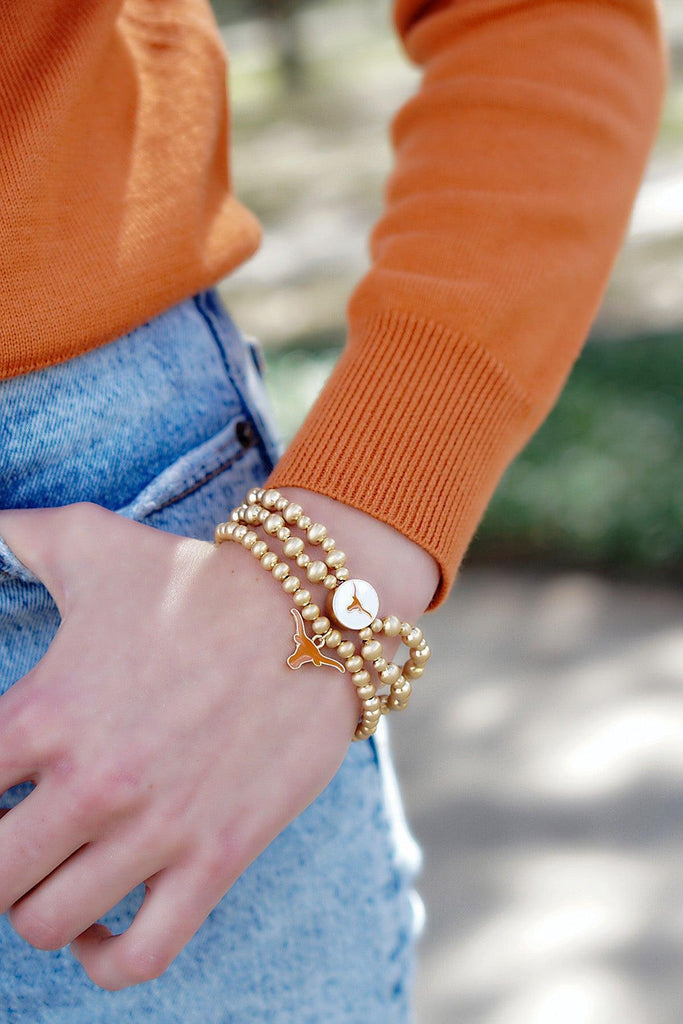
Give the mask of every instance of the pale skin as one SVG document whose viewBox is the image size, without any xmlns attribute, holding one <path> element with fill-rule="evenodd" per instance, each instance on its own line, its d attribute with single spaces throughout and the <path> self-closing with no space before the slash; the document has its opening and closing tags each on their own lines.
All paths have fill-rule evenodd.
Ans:
<svg viewBox="0 0 683 1024">
<path fill-rule="evenodd" d="M 19 559 L 41 579 L 56 602 L 62 622 L 45 656 L 0 699 L 0 792 L 27 778 L 37 783 L 34 791 L 0 820 L 0 913 L 7 912 L 14 929 L 32 945 L 49 951 L 69 945 L 91 979 L 104 989 L 116 990 L 160 976 L 238 877 L 278 833 L 322 791 L 344 760 L 358 716 L 358 700 L 348 675 L 308 665 L 294 672 L 284 663 L 292 650 L 291 600 L 246 550 L 233 543 L 214 544 L 155 530 L 88 502 L 50 509 L 0 511 L 0 534 Z M 300 488 L 280 488 L 282 495 L 299 502 L 313 519 L 324 523 L 348 558 L 353 574 L 370 580 L 379 592 L 381 611 L 415 622 L 427 607 L 440 579 L 436 561 L 423 549 L 391 527 L 346 504 Z M 141 881 L 148 886 L 144 902 L 129 930 L 116 937 L 96 921 Z M 402 654 L 396 641 L 385 640 L 385 655 Z"/>
</svg>

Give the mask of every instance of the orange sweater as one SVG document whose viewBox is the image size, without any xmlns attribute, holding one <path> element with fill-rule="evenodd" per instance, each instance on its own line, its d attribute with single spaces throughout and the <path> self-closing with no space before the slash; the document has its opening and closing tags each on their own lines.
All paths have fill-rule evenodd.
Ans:
<svg viewBox="0 0 683 1024">
<path fill-rule="evenodd" d="M 503 471 L 551 409 L 590 327 L 623 237 L 659 120 L 668 62 L 654 0 L 395 0 L 395 24 L 410 57 L 425 68 L 421 89 L 398 112 L 391 126 L 395 157 L 383 215 L 372 233 L 372 266 L 349 299 L 347 345 L 324 390 L 268 482 L 319 491 L 389 523 L 428 551 L 441 566 L 441 581 L 429 608 L 442 604 L 479 519 Z M 110 340 L 223 276 L 256 250 L 260 226 L 230 192 L 224 57 L 207 0 L 14 0 L 3 7 L 3 43 L 0 55 L 0 262 L 0 379 L 58 362 Z"/>
</svg>

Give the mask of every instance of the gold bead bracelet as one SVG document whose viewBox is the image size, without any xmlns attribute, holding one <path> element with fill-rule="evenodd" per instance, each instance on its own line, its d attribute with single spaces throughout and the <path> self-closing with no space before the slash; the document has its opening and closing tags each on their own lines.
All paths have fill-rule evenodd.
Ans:
<svg viewBox="0 0 683 1024">
<path fill-rule="evenodd" d="M 386 621 L 386 633 L 391 636 L 400 635 L 410 648 L 415 647 L 416 659 L 411 658 L 404 666 L 405 677 L 396 665 L 387 665 L 376 649 L 372 652 L 376 656 L 373 664 L 381 676 L 381 682 L 390 684 L 390 692 L 380 697 L 381 712 L 401 709 L 406 706 L 411 690 L 411 680 L 422 675 L 424 665 L 430 653 L 419 628 L 400 621 L 396 616 L 389 616 Z M 242 519 L 255 526 L 262 525 L 277 512 L 283 512 L 282 516 L 268 520 L 268 530 L 285 544 L 290 538 L 290 531 L 283 523 L 283 519 L 297 522 L 302 529 L 308 531 L 314 525 L 309 517 L 303 516 L 301 506 L 292 503 L 275 491 L 265 492 L 259 488 L 255 488 L 247 495 L 247 502 L 233 510 L 230 520 L 238 523 Z M 309 621 L 314 620 L 318 629 L 322 630 L 328 624 L 324 617 L 320 617 L 317 605 L 306 611 Z M 317 531 L 312 531 L 315 538 L 331 550 L 335 543 L 329 538 L 322 539 L 323 524 L 317 524 Z M 276 570 L 277 559 L 269 558 L 265 563 L 279 575 L 283 572 L 282 568 Z M 307 591 L 299 596 L 303 605 L 310 603 L 310 595 Z M 333 636 L 338 644 L 337 630 L 330 630 L 328 638 L 334 643 Z M 382 619 L 372 623 L 375 631 L 382 630 Z M 298 557 L 298 563 L 305 566 L 310 559 Z M 259 505 L 259 499 L 266 494 L 267 505 Z M 362 674 L 355 682 L 363 680 Z M 238 534 L 244 535 L 241 529 Z"/>
<path fill-rule="evenodd" d="M 411 692 L 411 681 L 422 676 L 429 651 L 424 641 L 422 630 L 400 620 L 395 616 L 390 616 L 386 619 L 390 631 L 385 635 L 393 636 L 400 635 L 401 640 L 411 649 L 411 656 L 402 667 L 385 661 L 380 641 L 372 640 L 370 632 L 361 651 L 362 660 L 372 663 L 382 683 L 390 685 L 390 693 L 383 696 L 383 711 L 404 709 Z M 288 556 L 297 555 L 297 565 L 306 569 L 310 582 L 322 582 L 329 587 L 323 568 L 315 568 L 322 563 L 311 562 L 308 556 L 302 556 L 303 541 L 299 538 L 291 538 L 291 530 L 282 526 L 283 520 L 281 515 L 274 515 L 271 511 L 253 500 L 254 492 L 249 492 L 253 503 L 237 507 L 237 520 L 259 525 L 282 542 L 284 554 Z M 314 619 L 318 627 L 315 632 L 325 633 L 330 625 L 328 617 L 318 618 L 320 610 L 316 604 L 306 618 Z M 384 623 L 380 618 L 372 622 L 372 630 L 378 633 L 384 631 Z M 332 578 L 332 589 L 337 587 L 341 581 Z M 316 525 L 321 531 L 326 529 L 320 524 L 312 524 L 309 531 Z M 420 651 L 416 660 L 412 657 L 413 651 Z M 335 551 L 332 539 L 330 551 Z M 339 552 L 345 561 L 346 556 Z M 297 547 L 292 547 L 293 540 Z M 362 668 L 362 661 L 358 669 Z"/>
<path fill-rule="evenodd" d="M 379 603 L 375 589 L 364 580 L 351 580 L 344 553 L 338 550 L 324 525 L 310 519 L 299 504 L 290 501 L 274 489 L 254 487 L 248 492 L 245 502 L 232 510 L 229 520 L 215 526 L 215 544 L 228 540 L 242 544 L 279 580 L 296 605 L 291 610 L 298 625 L 294 637 L 297 647 L 286 663 L 293 669 L 310 662 L 317 666 L 328 665 L 350 673 L 361 703 L 361 716 L 353 737 L 355 741 L 372 735 L 382 714 L 406 708 L 412 689 L 412 680 L 421 677 L 431 653 L 420 629 L 391 614 L 383 619 L 377 615 Z M 256 533 L 259 528 L 282 543 L 285 558 L 294 557 L 299 568 L 304 568 L 310 583 L 322 583 L 327 589 L 327 615 L 313 602 L 310 592 L 292 572 L 289 562 L 280 559 Z M 384 659 L 381 642 L 372 635 L 382 633 L 390 637 L 398 636 L 410 650 L 410 656 L 402 668 Z M 321 558 L 312 560 L 306 551 L 303 538 L 292 536 L 292 527 L 299 529 L 310 544 L 321 548 Z M 362 645 L 359 653 L 352 641 L 342 639 L 338 625 L 358 632 Z M 389 686 L 388 693 L 378 694 L 364 663 L 369 663 L 377 674 L 381 686 Z M 345 659 L 345 665 L 320 653 L 324 644 Z M 310 622 L 313 636 L 306 634 L 305 622 Z"/>
<path fill-rule="evenodd" d="M 296 577 L 289 575 L 282 568 L 289 570 L 287 563 L 283 563 L 253 531 L 249 531 L 245 525 L 230 521 L 216 526 L 215 543 L 231 540 L 240 544 L 251 551 L 267 571 L 271 572 L 288 593 L 293 593 L 293 599 L 297 607 L 291 609 L 297 624 L 294 638 L 297 643 L 296 650 L 287 660 L 289 667 L 295 669 L 310 661 L 317 666 L 328 665 L 344 672 L 349 670 L 349 664 L 357 655 L 355 646 L 350 640 L 342 641 L 340 632 L 337 642 L 329 645 L 333 648 L 337 646 L 340 654 L 346 658 L 346 667 L 336 660 L 328 657 L 319 650 L 322 645 L 315 642 L 325 629 L 329 630 L 329 620 L 317 618 L 312 622 L 313 638 L 305 633 L 304 616 L 310 621 L 313 615 L 305 613 L 313 607 L 317 613 L 317 606 L 310 604 L 310 593 L 296 586 L 290 589 L 287 585 L 288 579 L 300 584 Z M 356 671 L 350 674 L 360 699 L 361 715 L 353 737 L 354 741 L 373 735 L 382 712 L 381 703 L 371 682 L 369 674 Z"/>
</svg>

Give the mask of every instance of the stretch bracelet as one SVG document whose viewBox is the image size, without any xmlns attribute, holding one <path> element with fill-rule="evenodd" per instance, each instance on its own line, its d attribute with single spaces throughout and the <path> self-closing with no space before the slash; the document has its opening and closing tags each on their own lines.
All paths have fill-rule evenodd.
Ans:
<svg viewBox="0 0 683 1024">
<path fill-rule="evenodd" d="M 255 487 L 248 492 L 245 502 L 232 510 L 229 520 L 218 524 L 214 531 L 215 544 L 230 540 L 247 548 L 280 583 L 293 600 L 291 612 L 295 620 L 295 651 L 286 660 L 292 670 L 309 663 L 319 667 L 328 666 L 342 672 L 349 671 L 360 701 L 361 715 L 353 737 L 356 741 L 373 735 L 382 714 L 406 708 L 412 689 L 412 680 L 419 678 L 431 653 L 420 629 L 394 615 L 379 617 L 379 600 L 373 587 L 364 580 L 350 578 L 344 553 L 338 550 L 322 524 L 313 522 L 298 504 L 290 501 L 275 490 Z M 402 667 L 384 659 L 381 642 L 375 636 L 382 633 L 389 637 L 399 636 L 410 650 L 410 657 Z M 285 558 L 294 558 L 311 583 L 321 583 L 327 590 L 326 615 L 322 612 Z M 284 558 L 280 558 L 257 533 L 259 528 L 282 543 Z M 305 539 L 292 535 L 293 527 L 302 532 L 309 543 L 319 548 L 320 558 L 311 557 L 305 550 Z M 357 631 L 361 645 L 359 652 L 352 641 L 343 639 L 340 627 Z M 389 688 L 379 695 L 366 664 L 376 672 L 379 687 Z M 341 658 L 345 664 L 321 652 L 324 645 Z M 305 632 L 309 623 L 312 635 Z"/>
<path fill-rule="evenodd" d="M 311 638 L 306 631 L 306 622 L 310 620 L 312 604 L 303 604 L 304 597 L 309 592 L 299 589 L 292 594 L 295 606 L 291 609 L 295 622 L 295 650 L 287 659 L 288 667 L 296 670 L 308 662 L 318 667 L 328 666 L 341 672 L 350 671 L 361 704 L 361 715 L 354 734 L 354 740 L 366 738 L 373 734 L 382 712 L 380 700 L 370 678 L 370 673 L 362 668 L 363 663 L 352 641 L 342 639 L 340 633 L 335 646 L 334 637 L 331 645 L 346 664 L 322 653 L 323 642 L 329 643 L 330 637 L 314 632 L 322 626 L 317 619 L 311 624 L 314 634 Z M 252 552 L 266 570 L 272 572 L 282 585 L 296 578 L 290 575 L 285 577 L 282 565 L 289 569 L 268 546 L 243 524 L 225 523 L 218 541 L 229 539 L 241 544 Z"/>
<path fill-rule="evenodd" d="M 243 543 L 279 579 L 300 610 L 300 620 L 312 622 L 314 636 L 309 638 L 302 623 L 294 637 L 298 643 L 296 653 L 288 658 L 289 668 L 297 668 L 308 662 L 325 665 L 332 662 L 334 668 L 345 669 L 333 659 L 314 657 L 324 643 L 333 648 L 349 662 L 347 666 L 358 689 L 361 700 L 362 714 L 355 738 L 371 735 L 381 714 L 405 707 L 411 692 L 411 679 L 420 677 L 430 653 L 419 629 L 391 615 L 384 620 L 376 618 L 359 631 L 358 624 L 347 620 L 340 624 L 349 628 L 356 628 L 363 643 L 361 658 L 354 662 L 355 644 L 342 640 L 339 631 L 335 630 L 313 602 L 309 591 L 301 589 L 301 582 L 291 574 L 291 567 L 276 556 L 249 526 L 264 526 L 271 515 L 266 530 L 285 544 L 291 537 L 291 531 L 284 522 L 293 522 L 329 551 L 333 550 L 334 542 L 327 538 L 325 528 L 312 522 L 299 506 L 282 497 L 277 491 L 254 488 L 248 494 L 246 503 L 233 510 L 229 522 L 218 524 L 215 533 L 217 543 L 228 538 Z M 411 649 L 411 657 L 404 667 L 404 674 L 398 666 L 388 664 L 381 656 L 381 650 L 372 640 L 372 633 L 383 631 L 390 636 L 399 636 Z M 365 581 L 349 581 L 347 569 L 336 566 L 336 585 L 348 582 L 354 589 L 353 598 L 347 609 L 355 604 L 366 612 L 365 621 L 371 618 L 357 597 L 356 584 L 369 589 L 377 602 L 377 596 Z M 390 692 L 379 696 L 372 692 L 367 670 L 362 669 L 363 654 L 380 673 L 381 685 L 389 684 Z M 321 570 L 299 551 L 297 562 L 306 569 L 311 581 L 321 582 Z M 346 560 L 340 552 L 337 561 Z M 331 581 L 325 578 L 328 588 Z"/>
<path fill-rule="evenodd" d="M 233 521 L 260 525 L 269 533 L 277 536 L 282 543 L 284 554 L 288 556 L 296 555 L 298 565 L 305 569 L 310 582 L 321 582 L 330 590 L 338 588 L 337 593 L 328 597 L 328 606 L 332 604 L 332 616 L 338 619 L 333 606 L 342 604 L 344 593 L 351 590 L 354 583 L 370 586 L 363 581 L 349 579 L 349 571 L 344 566 L 346 555 L 336 549 L 334 540 L 327 537 L 325 527 L 319 523 L 312 523 L 309 517 L 302 514 L 301 506 L 281 498 L 275 490 L 265 492 L 255 488 L 249 492 L 247 504 L 238 506 L 232 515 Z M 430 654 L 421 630 L 392 615 L 383 620 L 375 617 L 370 624 L 370 632 L 359 632 L 360 638 L 367 642 L 362 657 L 372 662 L 380 677 L 381 684 L 396 684 L 401 673 L 408 680 L 420 678 Z M 372 632 L 399 637 L 411 651 L 411 656 L 402 669 L 395 665 L 389 667 L 381 656 L 381 643 L 370 644 Z M 301 538 L 292 538 L 290 528 L 283 520 L 294 524 L 307 534 L 311 544 L 320 544 L 323 549 L 320 560 L 312 561 L 304 551 Z M 405 706 L 410 690 L 402 697 L 400 687 L 396 694 L 397 700 L 395 704 L 387 702 L 387 710 Z M 323 632 L 330 622 L 325 618 L 318 622 L 317 632 Z M 259 502 L 259 495 L 268 494 L 270 508 Z M 308 619 L 316 619 L 319 608 L 313 604 Z M 283 515 L 273 514 L 273 502 L 283 508 Z M 347 620 L 341 624 L 348 628 L 359 628 Z M 352 600 L 357 598 L 357 587 L 353 587 Z M 378 602 L 374 588 L 370 588 Z M 330 571 L 326 573 L 325 564 Z"/>
</svg>

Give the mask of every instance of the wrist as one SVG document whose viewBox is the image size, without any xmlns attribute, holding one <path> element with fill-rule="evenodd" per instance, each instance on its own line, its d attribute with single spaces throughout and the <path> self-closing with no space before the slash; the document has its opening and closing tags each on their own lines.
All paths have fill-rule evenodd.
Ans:
<svg viewBox="0 0 683 1024">
<path fill-rule="evenodd" d="M 377 591 L 384 614 L 392 613 L 411 622 L 423 614 L 439 584 L 440 570 L 437 562 L 429 553 L 391 526 L 352 506 L 320 493 L 297 487 L 277 487 L 278 491 L 287 498 L 300 504 L 311 518 L 324 524 L 335 539 L 337 547 L 345 552 L 351 573 L 370 582 Z"/>
</svg>

